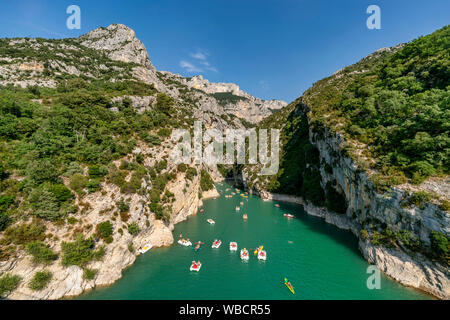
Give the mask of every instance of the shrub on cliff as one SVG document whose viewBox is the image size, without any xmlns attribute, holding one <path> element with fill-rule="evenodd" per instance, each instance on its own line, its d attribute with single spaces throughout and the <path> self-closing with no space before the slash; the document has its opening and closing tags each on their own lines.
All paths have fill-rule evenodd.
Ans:
<svg viewBox="0 0 450 320">
<path fill-rule="evenodd" d="M 21 276 L 15 275 L 5 274 L 0 277 L 0 298 L 6 297 L 8 295 L 14 290 L 17 288 L 21 280 Z"/>
<path fill-rule="evenodd" d="M 410 205 L 414 205 L 418 207 L 423 210 L 426 203 L 430 201 L 432 197 L 431 195 L 424 191 L 417 191 L 419 192 L 415 192 L 408 198 L 407 203 Z"/>
<path fill-rule="evenodd" d="M 64 215 L 64 212 L 60 209 L 58 201 L 54 194 L 46 189 L 40 188 L 32 190 L 28 198 L 29 205 L 32 210 L 32 214 L 40 218 L 47 220 L 56 220 L 60 218 Z"/>
<path fill-rule="evenodd" d="M 92 179 L 104 177 L 108 172 L 108 171 L 107 167 L 98 165 L 94 165 L 90 167 L 89 166 L 88 173 L 90 178 Z"/>
<path fill-rule="evenodd" d="M 85 268 L 83 272 L 83 279 L 88 280 L 93 280 L 98 272 L 98 270 L 97 269 L 93 269 Z"/>
<path fill-rule="evenodd" d="M 113 240 L 112 236 L 113 232 L 113 226 L 110 221 L 107 221 L 97 224 L 96 229 L 96 234 L 101 238 L 107 243 L 111 243 Z"/>
<path fill-rule="evenodd" d="M 83 193 L 83 189 L 87 186 L 89 179 L 85 176 L 81 174 L 78 173 L 71 176 L 69 184 L 70 188 L 74 190 L 77 194 L 82 195 Z"/>
<path fill-rule="evenodd" d="M 3 212 L 9 209 L 12 204 L 14 203 L 15 197 L 14 195 L 0 195 L 0 212 Z"/>
<path fill-rule="evenodd" d="M 151 203 L 159 203 L 161 199 L 161 194 L 160 196 L 161 191 L 157 189 L 152 189 L 150 192 L 150 199 Z"/>
<path fill-rule="evenodd" d="M 159 93 L 158 92 L 157 97 L 156 109 L 161 112 L 165 114 L 170 116 L 174 103 L 173 99 L 169 96 L 163 93 Z"/>
<path fill-rule="evenodd" d="M 6 229 L 4 235 L 4 239 L 6 243 L 13 243 L 19 245 L 24 245 L 32 241 L 43 241 L 45 238 L 45 232 L 46 228 L 45 225 L 38 221 L 34 221 L 28 224 L 23 223 L 18 225 L 12 225 Z"/>
<path fill-rule="evenodd" d="M 4 231 L 7 228 L 11 221 L 10 217 L 5 213 L 4 212 L 0 212 L 0 232 Z"/>
<path fill-rule="evenodd" d="M 195 168 L 191 167 L 189 167 L 186 172 L 186 177 L 187 179 L 192 181 L 195 176 L 197 176 L 197 170 Z"/>
<path fill-rule="evenodd" d="M 83 174 L 83 169 L 79 164 L 75 162 L 70 162 L 66 167 L 65 171 L 63 175 L 66 177 L 69 177 L 75 174 Z"/>
<path fill-rule="evenodd" d="M 214 189 L 214 184 L 209 174 L 206 170 L 202 169 L 201 171 L 201 175 L 200 186 L 202 191 L 207 191 L 212 189 L 213 187 Z"/>
<path fill-rule="evenodd" d="M 39 271 L 41 272 L 36 272 L 29 284 L 28 287 L 33 290 L 36 291 L 40 291 L 46 288 L 50 282 L 52 278 L 52 273 L 49 271 Z"/>
<path fill-rule="evenodd" d="M 179 172 L 186 172 L 187 168 L 187 165 L 183 163 L 179 163 L 181 164 L 178 164 L 177 169 Z"/>
<path fill-rule="evenodd" d="M 98 191 L 101 190 L 102 184 L 100 179 L 96 178 L 97 179 L 90 179 L 87 184 L 86 187 L 88 189 L 88 193 L 90 194 Z"/>
<path fill-rule="evenodd" d="M 434 257 L 447 264 L 448 266 L 450 263 L 450 238 L 442 233 L 442 232 L 431 231 L 430 234 L 430 239 L 432 252 Z"/>
<path fill-rule="evenodd" d="M 128 227 L 128 232 L 133 236 L 137 235 L 140 231 L 140 229 L 136 222 L 131 223 Z"/>
<path fill-rule="evenodd" d="M 33 262 L 37 264 L 48 264 L 52 262 L 57 259 L 58 256 L 44 243 L 41 241 L 34 241 L 27 244 L 26 249 L 27 253 L 33 256 Z"/>
<path fill-rule="evenodd" d="M 78 234 L 75 241 L 71 242 L 62 242 L 61 246 L 62 250 L 62 260 L 61 262 L 63 266 L 69 266 L 74 265 L 82 267 L 85 264 L 92 260 L 94 252 L 93 247 L 94 247 L 94 243 L 92 239 L 85 239 L 82 234 Z"/>
<path fill-rule="evenodd" d="M 46 182 L 57 182 L 58 176 L 58 171 L 56 167 L 48 160 L 35 160 L 37 161 L 30 162 L 27 167 L 26 170 L 27 175 L 37 184 L 40 184 Z"/>
<path fill-rule="evenodd" d="M 52 185 L 49 187 L 49 191 L 53 194 L 58 202 L 61 203 L 65 202 L 74 197 L 73 196 L 72 192 L 64 185 L 62 184 L 55 184 L 57 185 Z"/>
<path fill-rule="evenodd" d="M 130 208 L 129 203 L 124 200 L 122 197 L 116 204 L 117 207 L 121 213 L 128 212 Z"/>
</svg>

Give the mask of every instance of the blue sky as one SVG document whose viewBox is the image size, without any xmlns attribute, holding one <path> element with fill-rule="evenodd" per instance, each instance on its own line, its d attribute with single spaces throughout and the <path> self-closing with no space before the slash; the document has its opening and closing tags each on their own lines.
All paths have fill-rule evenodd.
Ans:
<svg viewBox="0 0 450 320">
<path fill-rule="evenodd" d="M 166 70 L 188 76 L 199 74 L 213 82 L 233 82 L 253 95 L 266 99 L 283 99 L 289 102 L 298 97 L 316 81 L 347 65 L 354 63 L 377 49 L 409 41 L 419 36 L 428 34 L 450 23 L 450 0 L 388 0 L 384 1 L 346 0 L 270 0 L 130 0 L 126 1 L 112 0 L 69 1 L 61 0 L 0 0 L 0 37 L 42 37 L 49 38 L 76 37 L 97 27 L 117 23 L 125 24 L 135 30 L 138 37 L 147 47 L 151 60 L 158 70 Z M 81 7 L 81 30 L 70 30 L 66 28 L 66 9 L 71 3 Z M 366 26 L 366 8 L 373 3 L 381 8 L 381 30 L 369 30 Z"/>
</svg>

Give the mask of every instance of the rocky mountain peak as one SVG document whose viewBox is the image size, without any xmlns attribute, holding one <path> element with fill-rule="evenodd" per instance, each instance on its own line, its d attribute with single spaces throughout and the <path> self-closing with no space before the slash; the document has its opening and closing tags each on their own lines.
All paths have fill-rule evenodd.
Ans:
<svg viewBox="0 0 450 320">
<path fill-rule="evenodd" d="M 148 56 L 148 52 L 144 44 L 137 38 L 134 30 L 122 24 L 113 24 L 105 28 L 101 27 L 96 29 L 80 37 L 81 44 L 92 49 L 106 51 L 108 57 L 114 60 L 122 61 L 128 63 L 132 62 L 155 72 L 156 71 Z"/>
</svg>

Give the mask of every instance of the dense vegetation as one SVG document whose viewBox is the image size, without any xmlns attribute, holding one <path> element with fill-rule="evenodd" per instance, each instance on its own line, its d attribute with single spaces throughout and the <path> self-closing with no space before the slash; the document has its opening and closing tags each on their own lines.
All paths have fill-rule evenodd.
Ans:
<svg viewBox="0 0 450 320">
<path fill-rule="evenodd" d="M 153 110 L 138 113 L 129 100 L 124 99 L 120 102 L 112 102 L 114 97 L 126 94 L 141 95 L 155 95 L 156 91 L 151 86 L 131 81 L 110 83 L 101 81 L 88 82 L 81 79 L 72 79 L 61 83 L 56 89 L 36 88 L 22 89 L 10 86 L 1 88 L 0 94 L 0 231 L 4 230 L 15 221 L 25 214 L 29 214 L 44 220 L 57 221 L 77 212 L 74 202 L 75 197 L 72 190 L 80 196 L 100 190 L 105 178 L 118 185 L 123 193 L 135 193 L 140 189 L 142 180 L 148 173 L 146 168 L 138 163 L 123 164 L 118 170 L 111 162 L 130 154 L 139 138 L 151 145 L 160 143 L 158 136 L 148 134 L 154 130 L 185 124 L 173 109 L 173 100 L 164 94 L 158 94 L 156 106 Z M 158 176 L 154 174 L 155 185 L 162 191 L 170 176 Z M 10 176 L 13 172 L 23 178 L 20 182 Z M 70 190 L 62 181 L 61 177 L 66 177 L 69 181 Z M 125 177 L 128 172 L 133 173 L 129 182 L 125 181 Z M 136 162 L 142 162 L 142 156 L 136 156 Z M 84 174 L 83 167 L 88 167 L 88 175 Z M 116 107 L 118 112 L 111 111 L 111 107 Z M 34 102 L 38 98 L 42 103 Z M 21 197 L 25 201 L 17 201 Z"/>
<path fill-rule="evenodd" d="M 349 140 L 353 140 L 363 144 L 363 157 L 359 157 L 359 163 L 365 168 L 372 167 L 380 173 L 373 181 L 382 186 L 400 184 L 409 181 L 415 184 L 423 182 L 427 177 L 449 173 L 450 165 L 450 140 L 448 136 L 450 119 L 450 26 L 446 26 L 430 35 L 419 38 L 393 52 L 378 52 L 330 77 L 318 82 L 304 94 L 303 100 L 311 109 L 312 125 L 317 133 L 325 126 L 343 132 Z M 349 145 L 347 150 L 352 155 L 357 154 L 350 151 L 358 146 L 354 143 Z"/>
</svg>

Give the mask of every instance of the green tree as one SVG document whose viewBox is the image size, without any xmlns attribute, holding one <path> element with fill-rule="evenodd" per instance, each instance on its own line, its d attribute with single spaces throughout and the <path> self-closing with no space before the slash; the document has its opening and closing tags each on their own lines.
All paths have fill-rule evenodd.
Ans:
<svg viewBox="0 0 450 320">
<path fill-rule="evenodd" d="M 87 177 L 82 175 L 83 174 L 76 174 L 72 176 L 71 176 L 69 184 L 70 188 L 74 190 L 76 193 L 81 194 L 83 193 L 83 189 L 87 187 L 88 181 L 89 181 Z"/>
<path fill-rule="evenodd" d="M 94 252 L 93 248 L 94 244 L 92 239 L 85 239 L 82 234 L 78 234 L 75 241 L 71 242 L 62 242 L 61 246 L 62 250 L 62 260 L 61 262 L 63 266 L 69 266 L 74 265 L 82 267 L 87 263 L 92 260 Z"/>
<path fill-rule="evenodd" d="M 35 291 L 40 291 L 46 288 L 50 282 L 53 276 L 51 272 L 49 271 L 39 271 L 41 272 L 36 272 L 29 284 L 29 288 Z"/>
<path fill-rule="evenodd" d="M 134 222 L 129 225 L 128 226 L 128 232 L 133 236 L 137 235 L 140 231 L 140 229 L 136 222 Z"/>
<path fill-rule="evenodd" d="M 49 191 L 45 189 L 40 188 L 32 190 L 28 198 L 28 201 L 32 210 L 32 214 L 40 218 L 47 220 L 56 220 L 63 217 L 64 213 L 60 210 L 58 202 L 54 194 Z"/>
<path fill-rule="evenodd" d="M 57 182 L 58 176 L 58 170 L 50 161 L 46 160 L 37 160 L 39 161 L 34 161 L 29 164 L 26 169 L 27 174 L 36 184 L 40 184 L 44 182 Z"/>
<path fill-rule="evenodd" d="M 106 243 L 111 243 L 113 239 L 112 238 L 113 230 L 113 226 L 109 220 L 98 224 L 97 223 L 96 232 L 98 236 L 106 241 Z"/>
<path fill-rule="evenodd" d="M 41 241 L 34 241 L 27 244 L 26 249 L 27 253 L 33 256 L 33 262 L 37 264 L 49 264 L 55 260 L 56 260 L 58 256 L 44 243 Z"/>
</svg>

